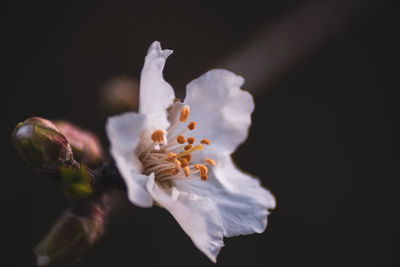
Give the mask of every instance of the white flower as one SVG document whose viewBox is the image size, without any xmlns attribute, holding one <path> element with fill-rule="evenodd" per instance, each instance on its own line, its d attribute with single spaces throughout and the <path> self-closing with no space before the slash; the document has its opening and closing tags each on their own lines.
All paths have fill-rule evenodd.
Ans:
<svg viewBox="0 0 400 267">
<path fill-rule="evenodd" d="M 183 103 L 179 102 L 174 103 L 175 98 L 173 89 L 163 78 L 162 72 L 166 59 L 173 51 L 161 49 L 159 42 L 154 42 L 149 48 L 141 75 L 139 105 L 139 113 L 131 112 L 109 118 L 106 126 L 107 134 L 111 144 L 111 153 L 126 184 L 130 201 L 139 207 L 150 207 L 155 203 L 169 211 L 198 248 L 214 262 L 223 244 L 223 237 L 263 232 L 266 228 L 269 209 L 275 208 L 275 199 L 269 191 L 260 186 L 260 181 L 238 170 L 230 156 L 240 144 L 246 139 L 254 106 L 252 95 L 240 88 L 244 81 L 242 77 L 236 75 L 226 70 L 218 69 L 212 70 L 187 84 L 187 94 Z"/>
</svg>

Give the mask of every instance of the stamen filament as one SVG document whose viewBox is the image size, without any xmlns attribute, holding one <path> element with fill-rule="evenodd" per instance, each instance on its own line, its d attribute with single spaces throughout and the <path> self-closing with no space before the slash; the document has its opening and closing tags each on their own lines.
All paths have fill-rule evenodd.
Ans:
<svg viewBox="0 0 400 267">
<path fill-rule="evenodd" d="M 187 150 L 182 152 L 177 155 L 177 158 L 180 158 L 192 152 L 197 150 L 201 150 L 203 149 L 203 145 L 202 144 L 198 144 L 200 145 L 197 145 Z"/>
</svg>

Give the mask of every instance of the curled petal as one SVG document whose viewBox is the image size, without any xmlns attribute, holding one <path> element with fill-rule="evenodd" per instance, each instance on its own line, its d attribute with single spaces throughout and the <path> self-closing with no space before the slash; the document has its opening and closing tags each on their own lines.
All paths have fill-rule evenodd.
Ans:
<svg viewBox="0 0 400 267">
<path fill-rule="evenodd" d="M 146 123 L 146 115 L 130 112 L 108 118 L 106 125 L 106 132 L 110 142 L 110 151 L 115 161 L 119 171 L 126 184 L 130 201 L 134 204 L 143 207 L 151 207 L 153 202 L 145 187 L 146 180 L 147 176 L 141 175 L 143 167 L 138 158 L 138 156 L 135 152 L 140 140 L 141 132 Z"/>
<path fill-rule="evenodd" d="M 175 97 L 173 89 L 163 78 L 163 70 L 166 59 L 173 51 L 171 50 L 162 50 L 159 42 L 155 41 L 151 45 L 145 58 L 145 62 L 141 74 L 140 83 L 139 112 L 148 115 L 148 123 L 149 131 L 151 132 L 156 129 L 166 129 L 169 125 L 166 109 L 172 104 Z"/>
<path fill-rule="evenodd" d="M 196 130 L 192 134 L 197 139 L 208 138 L 212 144 L 208 150 L 213 154 L 224 155 L 229 155 L 247 138 L 248 130 L 251 123 L 251 114 L 254 109 L 254 103 L 251 94 L 245 91 L 240 88 L 244 81 L 242 77 L 238 76 L 233 73 L 226 70 L 218 69 L 210 71 L 198 78 L 194 80 L 187 85 L 187 94 L 184 103 L 189 105 L 191 111 L 189 119 L 197 122 Z"/>
<path fill-rule="evenodd" d="M 216 258 L 220 250 L 223 246 L 223 228 L 221 220 L 212 201 L 208 198 L 180 191 L 173 187 L 167 190 L 160 187 L 154 180 L 154 176 L 150 176 L 150 179 L 147 185 L 147 189 L 155 201 L 168 210 L 177 221 L 182 228 L 188 235 L 199 250 L 201 251 L 214 262 L 216 262 Z"/>
</svg>

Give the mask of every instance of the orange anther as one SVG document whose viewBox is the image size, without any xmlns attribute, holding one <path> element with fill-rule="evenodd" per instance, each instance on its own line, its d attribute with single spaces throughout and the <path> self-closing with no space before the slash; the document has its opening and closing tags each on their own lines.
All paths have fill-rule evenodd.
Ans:
<svg viewBox="0 0 400 267">
<path fill-rule="evenodd" d="M 187 166 L 188 166 L 188 160 L 185 158 L 182 158 L 180 161 L 182 169 L 183 168 Z"/>
<path fill-rule="evenodd" d="M 204 160 L 206 161 L 205 162 L 213 166 L 217 165 L 215 164 L 217 163 L 213 160 L 209 158 L 208 158 Z"/>
<path fill-rule="evenodd" d="M 182 157 L 183 158 L 187 159 L 187 161 L 190 161 L 192 158 L 191 154 L 188 154 Z"/>
<path fill-rule="evenodd" d="M 189 137 L 187 140 L 187 141 L 189 144 L 193 144 L 195 140 L 195 138 L 193 137 Z"/>
<path fill-rule="evenodd" d="M 178 171 L 181 167 L 181 161 L 180 161 L 176 159 L 174 162 L 175 166 L 176 169 L 177 167 Z"/>
<path fill-rule="evenodd" d="M 196 122 L 192 121 L 190 121 L 187 127 L 189 130 L 194 130 L 196 126 Z"/>
<path fill-rule="evenodd" d="M 186 142 L 185 137 L 183 135 L 179 135 L 177 138 L 177 142 L 180 144 L 182 144 Z"/>
<path fill-rule="evenodd" d="M 187 150 L 191 148 L 192 146 L 193 145 L 189 144 L 185 146 L 184 149 Z"/>
<path fill-rule="evenodd" d="M 202 176 L 201 175 L 201 180 L 206 181 L 208 178 L 208 176 L 206 175 Z"/>
<path fill-rule="evenodd" d="M 152 133 L 151 138 L 154 142 L 159 143 L 163 143 L 164 141 L 164 131 L 160 129 L 158 130 L 156 130 Z"/>
<path fill-rule="evenodd" d="M 194 168 L 200 171 L 200 176 L 207 176 L 208 170 L 206 166 L 202 164 L 196 164 L 195 163 Z"/>
<path fill-rule="evenodd" d="M 206 139 L 202 139 L 200 143 L 203 144 L 210 145 L 210 141 L 209 140 L 205 138 Z"/>
<path fill-rule="evenodd" d="M 190 170 L 188 166 L 187 166 L 183 168 L 184 173 L 187 178 L 190 174 Z"/>
<path fill-rule="evenodd" d="M 185 107 L 184 105 L 181 111 L 179 120 L 182 122 L 185 122 L 188 118 L 190 113 L 190 109 L 189 106 L 185 105 Z"/>
</svg>

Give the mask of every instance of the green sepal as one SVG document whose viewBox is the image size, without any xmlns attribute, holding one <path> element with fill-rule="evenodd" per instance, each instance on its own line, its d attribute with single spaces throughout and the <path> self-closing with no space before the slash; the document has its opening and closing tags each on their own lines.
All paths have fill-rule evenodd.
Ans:
<svg viewBox="0 0 400 267">
<path fill-rule="evenodd" d="M 79 169 L 71 168 L 63 166 L 60 169 L 60 176 L 63 183 L 64 183 L 65 189 L 64 189 L 67 196 L 71 198 L 80 198 L 85 197 L 93 193 L 92 182 L 92 176 L 83 164 Z"/>
</svg>

